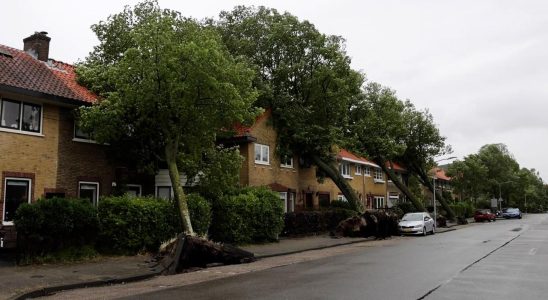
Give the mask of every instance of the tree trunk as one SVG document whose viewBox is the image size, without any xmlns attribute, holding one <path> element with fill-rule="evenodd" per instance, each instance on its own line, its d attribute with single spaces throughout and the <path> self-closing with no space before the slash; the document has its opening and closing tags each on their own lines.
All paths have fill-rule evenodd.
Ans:
<svg viewBox="0 0 548 300">
<path fill-rule="evenodd" d="M 378 158 L 380 159 L 375 159 L 375 161 L 387 175 L 391 181 L 395 184 L 398 189 L 406 195 L 406 196 L 413 204 L 418 211 L 426 211 L 424 207 L 420 201 L 410 192 L 406 185 L 403 184 L 400 180 L 394 173 L 392 169 L 388 169 L 386 166 L 386 162 L 382 159 Z"/>
<path fill-rule="evenodd" d="M 190 215 L 186 199 L 186 196 L 180 183 L 180 177 L 177 165 L 178 144 L 177 140 L 171 140 L 166 143 L 165 150 L 166 160 L 168 167 L 169 174 L 174 194 L 175 201 L 177 202 L 182 223 L 182 228 L 184 233 L 188 235 L 195 235 L 191 224 Z"/>
<path fill-rule="evenodd" d="M 338 169 L 332 165 L 323 161 L 319 157 L 314 155 L 311 158 L 314 164 L 324 172 L 337 186 L 341 191 L 354 210 L 360 211 L 359 199 L 354 189 L 350 185 L 347 181 L 340 173 Z"/>
<path fill-rule="evenodd" d="M 436 200 L 439 201 L 442 206 L 446 212 L 447 214 L 447 219 L 454 221 L 455 219 L 455 214 L 443 197 L 444 196 L 440 193 L 436 193 Z M 433 195 L 434 191 L 433 186 L 431 182 L 431 178 L 425 173 L 421 172 L 418 176 L 419 181 L 430 190 Z M 436 205 L 436 203 L 433 204 Z"/>
</svg>

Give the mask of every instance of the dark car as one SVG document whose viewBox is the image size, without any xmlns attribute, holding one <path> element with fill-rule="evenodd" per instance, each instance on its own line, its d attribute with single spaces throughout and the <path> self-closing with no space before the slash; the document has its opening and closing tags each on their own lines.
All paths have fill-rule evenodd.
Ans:
<svg viewBox="0 0 548 300">
<path fill-rule="evenodd" d="M 475 222 L 480 222 L 487 221 L 491 222 L 492 221 L 496 221 L 496 215 L 491 212 L 491 211 L 487 209 L 484 209 L 480 210 L 476 210 L 474 214 L 474 218 Z"/>
<path fill-rule="evenodd" d="M 514 218 L 520 219 L 522 218 L 522 214 L 519 208 L 509 208 L 504 211 L 503 210 L 502 217 L 503 217 L 507 219 Z"/>
</svg>

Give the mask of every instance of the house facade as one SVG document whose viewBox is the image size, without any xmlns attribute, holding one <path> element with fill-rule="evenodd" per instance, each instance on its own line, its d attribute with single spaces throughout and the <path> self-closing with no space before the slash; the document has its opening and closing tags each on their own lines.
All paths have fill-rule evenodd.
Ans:
<svg viewBox="0 0 548 300">
<path fill-rule="evenodd" d="M 1 178 L 0 191 L 0 234 L 6 247 L 13 246 L 15 235 L 13 220 L 16 209 L 23 203 L 30 203 L 40 198 L 59 197 L 78 197 L 87 198 L 96 205 L 100 195 L 109 194 L 115 181 L 116 166 L 108 162 L 105 152 L 105 146 L 97 144 L 75 126 L 74 110 L 83 105 L 90 105 L 96 101 L 97 97 L 76 83 L 74 66 L 48 58 L 50 39 L 45 32 L 38 32 L 24 39 L 24 50 L 17 49 L 0 45 L 0 171 Z"/>
</svg>

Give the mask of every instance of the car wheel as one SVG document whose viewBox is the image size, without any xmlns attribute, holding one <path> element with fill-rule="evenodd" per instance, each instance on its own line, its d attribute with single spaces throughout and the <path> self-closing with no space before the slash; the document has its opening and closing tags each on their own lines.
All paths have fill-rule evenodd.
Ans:
<svg viewBox="0 0 548 300">
<path fill-rule="evenodd" d="M 435 226 L 433 226 L 432 229 L 431 233 L 432 233 L 433 236 L 436 232 L 435 231 Z"/>
<path fill-rule="evenodd" d="M 426 227 L 423 227 L 423 236 L 426 236 L 427 234 Z"/>
</svg>

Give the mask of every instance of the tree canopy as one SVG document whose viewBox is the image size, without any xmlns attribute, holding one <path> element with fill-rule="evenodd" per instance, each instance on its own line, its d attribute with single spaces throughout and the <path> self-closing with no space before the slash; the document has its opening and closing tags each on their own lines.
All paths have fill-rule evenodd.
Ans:
<svg viewBox="0 0 548 300">
<path fill-rule="evenodd" d="M 199 160 L 204 149 L 213 149 L 217 132 L 252 117 L 254 112 L 250 105 L 255 101 L 257 94 L 252 85 L 254 73 L 247 63 L 233 57 L 224 46 L 218 32 L 182 16 L 178 12 L 159 8 L 155 2 L 143 2 L 132 8 L 127 7 L 121 12 L 91 27 L 99 39 L 99 44 L 77 69 L 80 82 L 99 95 L 101 99 L 100 104 L 80 109 L 82 125 L 93 132 L 97 141 L 110 143 L 114 148 L 129 150 L 128 145 L 146 145 L 145 150 L 138 150 L 132 158 L 146 164 L 152 158 L 166 162 L 183 223 L 184 231 L 193 233 L 189 218 L 185 195 L 179 183 L 179 169 L 183 161 Z"/>
</svg>

